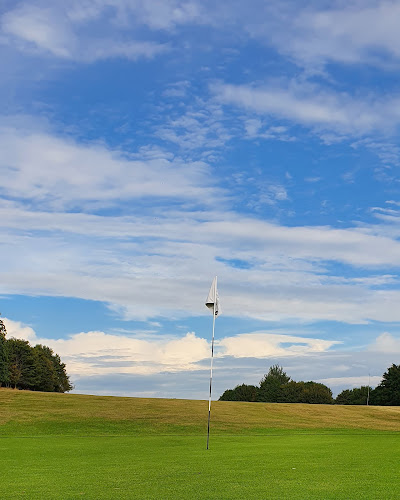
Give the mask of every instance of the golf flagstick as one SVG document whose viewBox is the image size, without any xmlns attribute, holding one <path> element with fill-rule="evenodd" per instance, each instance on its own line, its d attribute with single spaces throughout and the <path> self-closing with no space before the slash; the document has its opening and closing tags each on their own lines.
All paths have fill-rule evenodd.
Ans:
<svg viewBox="0 0 400 500">
<path fill-rule="evenodd" d="M 215 323 L 216 317 L 220 311 L 219 304 L 219 300 L 217 288 L 217 277 L 215 277 L 213 281 L 205 304 L 213 313 L 212 341 L 211 352 L 210 380 L 209 395 L 209 405 L 208 418 L 207 441 L 207 451 L 209 448 L 210 421 L 211 413 L 212 382 L 213 365 L 214 345 Z"/>
</svg>

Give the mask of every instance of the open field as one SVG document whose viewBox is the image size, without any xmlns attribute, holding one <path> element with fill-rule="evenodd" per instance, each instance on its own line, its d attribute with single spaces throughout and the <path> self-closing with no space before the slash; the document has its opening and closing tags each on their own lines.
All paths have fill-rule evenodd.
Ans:
<svg viewBox="0 0 400 500">
<path fill-rule="evenodd" d="M 400 498 L 400 408 L 213 402 L 210 450 L 206 451 L 207 402 L 201 401 L 123 398 L 37 393 L 1 389 L 0 397 L 0 498 L 68 499 L 85 498 L 95 499 L 130 498 L 167 499 L 171 498 L 217 499 L 230 498 L 379 499 Z"/>
</svg>

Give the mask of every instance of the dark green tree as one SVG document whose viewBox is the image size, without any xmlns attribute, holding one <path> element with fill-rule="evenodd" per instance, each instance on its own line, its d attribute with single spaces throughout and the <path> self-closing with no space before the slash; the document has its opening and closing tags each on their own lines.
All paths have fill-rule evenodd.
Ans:
<svg viewBox="0 0 400 500">
<path fill-rule="evenodd" d="M 0 338 L 2 338 L 4 340 L 6 336 L 7 332 L 6 333 L 6 328 L 2 320 L 0 318 Z"/>
<path fill-rule="evenodd" d="M 333 404 L 332 392 L 326 385 L 312 381 L 306 382 L 301 381 L 299 382 L 291 381 L 286 384 L 282 385 L 281 390 L 280 397 L 278 402 L 297 403 L 320 404 Z"/>
<path fill-rule="evenodd" d="M 66 371 L 66 366 L 61 360 L 58 354 L 55 354 L 51 348 L 42 345 L 38 345 L 31 347 L 28 341 L 12 338 L 6 340 L 6 330 L 3 322 L 0 318 L 0 386 L 49 392 L 65 392 L 69 391 L 73 388 Z"/>
<path fill-rule="evenodd" d="M 220 396 L 219 401 L 236 401 L 234 391 L 233 389 L 226 389 L 223 394 Z"/>
<path fill-rule="evenodd" d="M 55 354 L 51 348 L 39 344 L 32 348 L 35 359 L 35 384 L 32 390 L 37 390 L 47 392 L 69 392 L 73 387 L 70 382 L 67 374 L 65 365 L 57 354 Z"/>
<path fill-rule="evenodd" d="M 0 386 L 7 385 L 9 377 L 7 348 L 6 331 L 5 325 L 0 318 Z"/>
<path fill-rule="evenodd" d="M 35 359 L 35 373 L 36 371 L 35 384 L 33 389 L 45 392 L 57 392 L 58 382 L 58 375 L 53 360 L 53 351 L 48 347 L 39 344 L 33 347 L 33 352 Z"/>
<path fill-rule="evenodd" d="M 62 362 L 58 354 L 53 353 L 52 358 L 53 362 L 57 375 L 57 385 L 54 392 L 62 392 L 62 393 L 70 391 L 74 388 L 70 381 L 69 376 L 67 375 L 65 363 Z"/>
<path fill-rule="evenodd" d="M 390 406 L 400 406 L 400 365 L 391 364 L 393 365 L 383 374 L 383 379 L 379 385 L 372 391 L 371 396 L 371 404 L 375 405 Z"/>
<path fill-rule="evenodd" d="M 225 391 L 219 399 L 221 401 L 244 401 L 253 402 L 257 401 L 258 392 L 258 388 L 253 385 L 242 384 L 237 386 L 233 389 L 229 389 Z"/>
<path fill-rule="evenodd" d="M 23 389 L 33 389 L 37 384 L 37 378 L 35 362 L 35 357 L 32 349 L 28 341 L 12 338 L 7 340 L 8 367 L 9 371 L 8 377 L 11 387 Z"/>
<path fill-rule="evenodd" d="M 336 404 L 345 405 L 366 405 L 368 397 L 368 389 L 371 395 L 373 389 L 366 386 L 362 386 L 359 388 L 355 388 L 350 390 L 348 389 L 344 390 L 336 397 L 335 402 Z"/>
<path fill-rule="evenodd" d="M 243 384 L 237 386 L 233 389 L 226 390 L 219 399 L 222 401 L 253 401 L 279 403 L 297 403 L 320 404 L 331 404 L 334 402 L 331 389 L 323 384 L 312 381 L 306 382 L 297 382 L 290 379 L 281 366 L 274 364 L 260 382 L 260 388 L 250 385 Z"/>
<path fill-rule="evenodd" d="M 279 402 L 286 403 L 298 403 L 302 402 L 302 398 L 304 386 L 304 382 L 296 382 L 292 380 L 286 384 L 282 385 L 279 400 Z"/>
<path fill-rule="evenodd" d="M 316 404 L 333 404 L 332 390 L 324 384 L 311 381 L 304 383 L 301 402 L 303 403 Z"/>
<path fill-rule="evenodd" d="M 285 373 L 282 367 L 276 364 L 276 365 L 271 366 L 267 374 L 263 378 L 260 382 L 260 386 L 259 390 L 258 401 L 265 402 L 279 402 L 283 396 L 282 391 L 282 387 L 290 381 L 290 377 Z"/>
</svg>

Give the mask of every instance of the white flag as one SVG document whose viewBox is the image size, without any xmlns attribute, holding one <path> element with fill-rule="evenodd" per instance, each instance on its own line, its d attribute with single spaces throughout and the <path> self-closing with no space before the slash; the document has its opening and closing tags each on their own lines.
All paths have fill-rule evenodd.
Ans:
<svg viewBox="0 0 400 500">
<path fill-rule="evenodd" d="M 215 310 L 215 316 L 216 316 L 220 313 L 220 309 L 219 298 L 217 288 L 217 278 L 216 276 L 213 280 L 207 299 L 205 304 L 207 308 L 209 308 L 213 314 Z M 214 305 L 215 303 L 215 307 L 214 309 Z"/>
</svg>

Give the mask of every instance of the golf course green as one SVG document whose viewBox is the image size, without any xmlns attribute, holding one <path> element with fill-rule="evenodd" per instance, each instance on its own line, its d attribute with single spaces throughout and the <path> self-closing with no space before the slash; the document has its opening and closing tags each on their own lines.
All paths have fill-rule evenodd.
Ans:
<svg viewBox="0 0 400 500">
<path fill-rule="evenodd" d="M 35 499 L 117 499 L 121 498 L 160 499 L 383 499 L 400 498 L 400 407 L 391 407 L 213 402 L 212 409 L 210 449 L 206 450 L 208 402 L 202 401 L 108 397 L 34 392 L 0 389 L 0 499 L 30 498 Z"/>
</svg>

